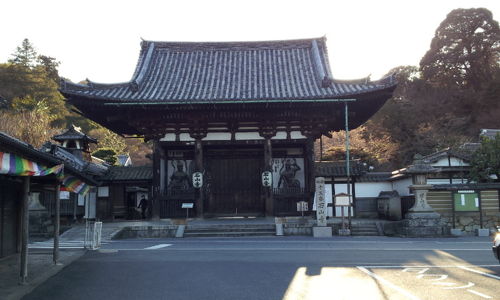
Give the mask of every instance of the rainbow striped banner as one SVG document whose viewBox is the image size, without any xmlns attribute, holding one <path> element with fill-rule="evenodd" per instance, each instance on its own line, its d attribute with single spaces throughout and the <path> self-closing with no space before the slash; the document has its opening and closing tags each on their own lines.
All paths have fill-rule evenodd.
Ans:
<svg viewBox="0 0 500 300">
<path fill-rule="evenodd" d="M 85 195 L 90 190 L 90 186 L 73 176 L 67 175 L 64 174 L 64 163 L 50 168 L 43 166 L 14 154 L 2 152 L 0 152 L 0 174 L 3 174 L 19 176 L 44 176 L 52 174 L 55 174 L 61 183 L 69 191 Z"/>
<path fill-rule="evenodd" d="M 63 172 L 64 165 L 62 164 L 49 168 L 43 166 L 14 154 L 2 152 L 0 152 L 0 174 L 14 175 L 21 176 L 45 176 L 51 174 L 59 174 Z"/>
<path fill-rule="evenodd" d="M 73 176 L 68 175 L 64 175 L 62 173 L 58 175 L 58 178 L 67 191 L 68 191 L 84 195 L 90 190 L 90 186 L 84 182 Z"/>
</svg>

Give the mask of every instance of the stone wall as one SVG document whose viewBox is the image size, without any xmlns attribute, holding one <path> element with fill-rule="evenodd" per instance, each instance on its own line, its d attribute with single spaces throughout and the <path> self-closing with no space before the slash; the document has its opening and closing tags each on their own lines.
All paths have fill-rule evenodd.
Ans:
<svg viewBox="0 0 500 300">
<path fill-rule="evenodd" d="M 464 234 L 471 235 L 475 234 L 476 230 L 481 228 L 480 223 L 480 212 L 465 212 L 455 211 L 455 223 L 453 227 L 453 191 L 438 191 L 434 190 L 428 192 L 428 202 L 435 211 L 440 214 L 443 221 L 448 227 L 461 230 Z M 500 226 L 500 214 L 499 195 L 497 190 L 483 190 L 479 192 L 481 200 L 481 211 L 483 222 L 482 228 L 493 230 L 495 230 L 496 226 Z"/>
<path fill-rule="evenodd" d="M 170 238 L 174 237 L 177 229 L 177 225 L 168 225 L 164 226 L 158 225 L 160 226 L 133 226 L 125 227 L 118 233 L 112 239 L 120 239 L 141 238 Z"/>
<path fill-rule="evenodd" d="M 455 215 L 455 224 L 454 228 L 460 230 L 466 234 L 475 234 L 476 229 L 481 229 L 479 212 L 460 212 Z M 488 229 L 491 231 L 495 230 L 496 226 L 500 226 L 500 212 L 491 212 L 487 211 L 483 213 L 483 228 Z M 441 214 L 442 219 L 444 220 L 449 227 L 453 228 L 453 217 L 451 213 Z"/>
</svg>

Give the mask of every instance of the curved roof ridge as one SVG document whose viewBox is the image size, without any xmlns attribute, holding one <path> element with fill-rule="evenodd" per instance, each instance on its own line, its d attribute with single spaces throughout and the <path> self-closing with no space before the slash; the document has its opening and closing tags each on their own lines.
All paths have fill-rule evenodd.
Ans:
<svg viewBox="0 0 500 300">
<path fill-rule="evenodd" d="M 327 53 L 326 36 L 318 38 L 266 41 L 230 42 L 160 42 L 143 40 L 135 70 L 130 81 L 110 84 L 95 83 L 89 80 L 87 85 L 63 83 L 60 91 L 67 97 L 78 97 L 117 102 L 140 103 L 165 103 L 226 101 L 297 100 L 320 99 L 330 99 L 360 96 L 380 90 L 380 93 L 391 93 L 396 81 L 390 76 L 384 79 L 372 82 L 367 79 L 344 81 L 332 79 L 329 59 Z"/>
<path fill-rule="evenodd" d="M 111 88 L 120 87 L 131 83 L 131 81 L 122 82 L 116 83 L 100 83 L 94 82 L 86 78 L 87 84 L 75 83 L 71 81 L 61 78 L 61 88 L 68 89 L 79 89 L 77 90 L 85 89 L 89 90 L 97 88 Z"/>
<path fill-rule="evenodd" d="M 298 43 L 310 48 L 312 41 L 319 41 L 324 43 L 326 41 L 326 37 L 307 38 L 297 39 L 275 40 L 240 41 L 168 41 L 146 40 L 142 40 L 142 43 L 147 46 L 151 43 L 155 44 L 157 48 L 179 47 L 187 50 L 199 48 L 199 49 L 222 48 L 228 48 L 249 47 L 262 48 L 274 46 L 281 46 L 289 44 L 296 47 Z"/>
</svg>

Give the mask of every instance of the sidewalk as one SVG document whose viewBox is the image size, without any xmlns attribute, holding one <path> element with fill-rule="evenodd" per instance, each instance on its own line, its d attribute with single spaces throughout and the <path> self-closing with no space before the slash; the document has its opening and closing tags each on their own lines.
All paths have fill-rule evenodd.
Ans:
<svg viewBox="0 0 500 300">
<path fill-rule="evenodd" d="M 59 260 L 60 264 L 54 266 L 52 252 L 53 239 L 52 238 L 42 242 L 30 242 L 28 254 L 28 276 L 26 285 L 20 285 L 20 254 L 14 254 L 0 259 L 0 300 L 15 300 L 20 299 L 25 295 L 29 293 L 39 285 L 85 254 L 86 250 L 83 247 L 83 242 L 85 238 L 85 224 L 75 226 L 63 233 L 60 237 L 60 243 L 61 247 Z M 151 222 L 126 222 L 104 223 L 102 230 L 102 241 L 107 241 L 111 240 L 112 236 L 124 227 L 128 226 L 146 224 Z M 64 245 L 68 245 L 72 245 L 69 248 Z"/>
<path fill-rule="evenodd" d="M 28 276 L 26 285 L 19 285 L 19 277 L 20 269 L 19 254 L 11 255 L 0 259 L 0 300 L 11 300 L 20 299 L 25 295 L 29 293 L 40 284 L 60 271 L 65 267 L 85 254 L 86 250 L 82 249 L 76 250 L 68 250 L 60 251 L 60 264 L 54 265 L 52 258 L 52 250 L 46 251 L 30 250 L 28 257 Z"/>
</svg>

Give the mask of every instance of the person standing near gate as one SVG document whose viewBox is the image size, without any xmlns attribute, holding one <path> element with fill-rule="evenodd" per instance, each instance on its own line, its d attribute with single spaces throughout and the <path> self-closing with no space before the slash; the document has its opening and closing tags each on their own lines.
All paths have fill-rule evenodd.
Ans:
<svg viewBox="0 0 500 300">
<path fill-rule="evenodd" d="M 148 206 L 148 202 L 144 195 L 142 195 L 141 198 L 140 202 L 138 206 L 141 210 L 142 219 L 145 219 L 146 217 L 146 213 Z"/>
</svg>

